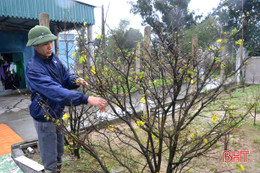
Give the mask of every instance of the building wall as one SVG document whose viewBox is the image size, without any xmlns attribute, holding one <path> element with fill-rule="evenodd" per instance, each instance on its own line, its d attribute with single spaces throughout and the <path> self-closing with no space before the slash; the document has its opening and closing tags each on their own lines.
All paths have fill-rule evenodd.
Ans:
<svg viewBox="0 0 260 173">
<path fill-rule="evenodd" d="M 246 68 L 245 79 L 245 83 L 248 84 L 260 84 L 260 58 L 259 56 L 257 57 L 251 57 L 248 61 L 247 67 Z"/>
</svg>

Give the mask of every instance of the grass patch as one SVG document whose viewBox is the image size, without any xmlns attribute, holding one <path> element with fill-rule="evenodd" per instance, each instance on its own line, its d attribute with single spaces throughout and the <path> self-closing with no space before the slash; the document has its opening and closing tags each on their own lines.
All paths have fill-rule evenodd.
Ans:
<svg viewBox="0 0 260 173">
<path fill-rule="evenodd" d="M 202 133 L 209 128 L 212 123 L 212 117 L 214 113 L 217 113 L 219 120 L 223 114 L 223 109 L 222 105 L 227 107 L 234 108 L 233 115 L 236 116 L 246 112 L 248 108 L 249 103 L 257 101 L 260 90 L 260 86 L 249 86 L 247 87 L 238 89 L 234 91 L 228 91 L 220 95 L 220 97 L 216 99 L 216 101 L 212 102 L 200 116 L 200 117 L 193 122 L 193 126 L 189 129 L 184 130 L 182 135 L 187 137 L 182 139 L 185 141 L 186 138 L 191 138 L 192 134 L 195 138 L 200 136 L 200 133 Z M 240 150 L 253 149 L 251 148 L 247 148 L 248 146 L 243 147 L 244 143 L 248 144 L 258 151 L 260 147 L 260 122 L 258 121 L 256 126 L 253 126 L 253 120 L 247 116 L 246 120 L 237 125 L 237 126 L 233 132 L 232 130 L 230 143 L 231 149 L 236 151 Z M 87 154 L 82 153 L 82 158 L 78 160 L 71 158 L 68 153 L 66 153 L 63 166 L 63 172 L 81 173 L 82 172 L 102 172 L 96 160 L 92 157 Z M 221 161 L 223 145 L 222 141 L 220 141 L 212 148 L 215 153 L 212 158 L 207 158 L 203 161 L 200 160 L 200 158 L 196 159 L 192 163 L 199 171 L 204 170 L 211 172 L 223 170 L 227 170 L 230 168 L 223 166 L 225 164 L 219 161 Z M 116 162 L 111 159 L 104 153 L 104 158 L 109 168 L 113 168 L 118 166 Z M 244 165 L 246 170 L 252 167 L 251 171 L 255 171 L 260 164 L 256 164 L 260 161 L 254 158 L 258 162 L 250 165 Z M 129 160 L 125 160 L 128 166 L 136 170 L 136 166 L 135 163 Z M 240 171 L 240 168 L 236 168 L 235 162 L 232 168 L 234 172 L 235 171 Z M 135 153 L 129 153 L 133 157 L 138 159 L 139 155 Z M 122 153 L 129 150 L 119 150 L 117 152 Z M 260 112 L 260 106 L 258 106 L 256 111 Z M 253 156 L 255 152 L 250 150 Z M 143 160 L 137 160 L 141 162 Z M 246 137 L 246 140 L 243 138 Z M 168 128 L 172 128 L 171 126 Z M 197 172 L 193 169 L 193 171 Z M 213 161 L 211 160 L 216 159 Z"/>
</svg>

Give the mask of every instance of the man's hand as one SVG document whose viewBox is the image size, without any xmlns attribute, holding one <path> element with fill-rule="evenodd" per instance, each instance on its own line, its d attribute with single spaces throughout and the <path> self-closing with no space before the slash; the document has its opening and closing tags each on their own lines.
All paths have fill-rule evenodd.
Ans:
<svg viewBox="0 0 260 173">
<path fill-rule="evenodd" d="M 108 104 L 106 100 L 102 98 L 98 97 L 93 97 L 89 96 L 88 99 L 88 103 L 94 106 L 99 108 L 100 110 L 104 110 L 104 109 Z"/>
<path fill-rule="evenodd" d="M 76 78 L 76 85 L 79 85 L 77 86 L 82 85 L 83 85 L 87 87 L 88 87 L 88 83 L 83 79 L 82 78 L 78 78 L 77 80 Z"/>
</svg>

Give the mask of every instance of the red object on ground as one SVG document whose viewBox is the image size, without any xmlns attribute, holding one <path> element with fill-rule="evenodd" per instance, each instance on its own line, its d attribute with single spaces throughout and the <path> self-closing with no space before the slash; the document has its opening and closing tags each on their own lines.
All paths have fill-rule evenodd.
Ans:
<svg viewBox="0 0 260 173">
<path fill-rule="evenodd" d="M 8 126 L 5 124 L 0 124 L 0 156 L 3 155 L 11 153 L 11 145 L 17 143 L 25 141 L 18 135 Z"/>
</svg>

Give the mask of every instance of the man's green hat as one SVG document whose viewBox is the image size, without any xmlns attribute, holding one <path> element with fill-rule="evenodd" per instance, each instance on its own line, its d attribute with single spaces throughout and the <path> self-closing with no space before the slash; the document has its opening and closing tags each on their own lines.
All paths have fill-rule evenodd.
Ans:
<svg viewBox="0 0 260 173">
<path fill-rule="evenodd" d="M 52 41 L 57 39 L 57 37 L 51 33 L 51 32 L 48 27 L 42 26 L 37 25 L 31 29 L 30 30 L 28 34 L 28 41 L 26 46 L 32 46 L 42 44 L 47 42 Z"/>
</svg>

